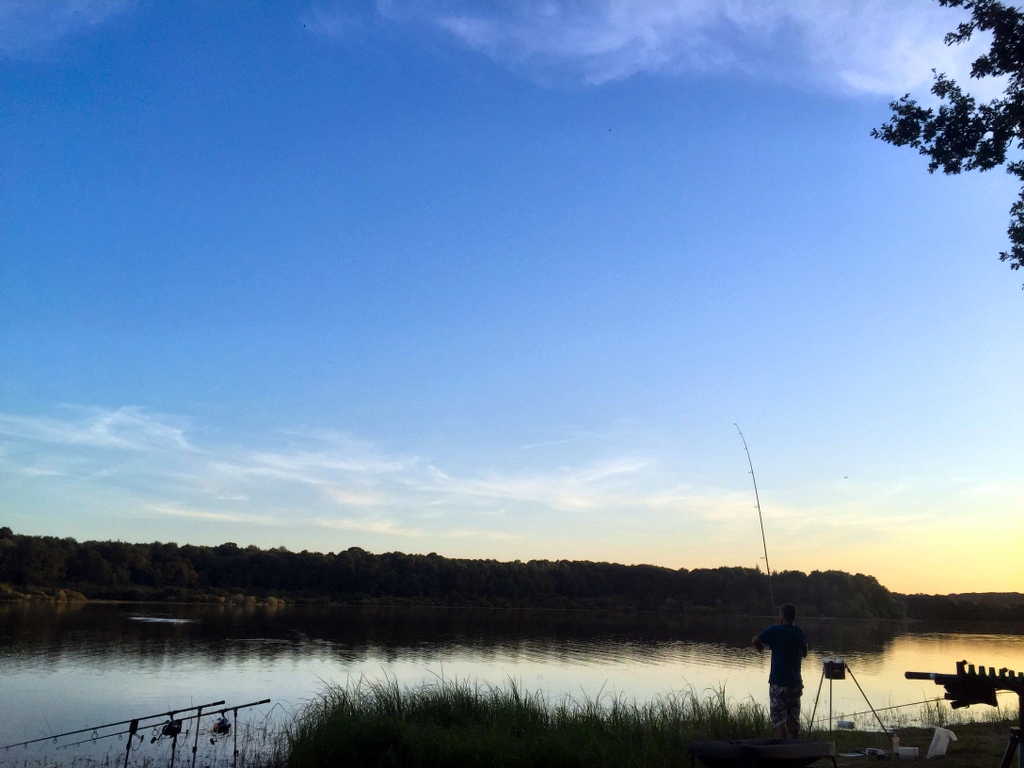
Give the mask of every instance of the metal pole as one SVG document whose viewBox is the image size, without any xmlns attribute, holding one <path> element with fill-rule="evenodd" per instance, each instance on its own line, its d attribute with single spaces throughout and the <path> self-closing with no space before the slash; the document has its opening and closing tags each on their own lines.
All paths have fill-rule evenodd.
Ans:
<svg viewBox="0 0 1024 768">
<path fill-rule="evenodd" d="M 832 730 L 833 708 L 832 694 L 833 692 L 833 680 L 831 676 L 829 676 L 830 687 L 829 692 L 829 737 L 831 740 Z"/>
<path fill-rule="evenodd" d="M 192 759 L 191 768 L 195 768 L 197 754 L 197 750 L 200 727 L 200 719 L 202 715 L 202 708 L 200 707 L 197 712 L 195 725 L 196 729 L 195 740 L 192 750 Z"/>
<path fill-rule="evenodd" d="M 170 768 L 173 768 L 175 760 L 177 735 L 176 733 L 172 738 L 172 744 L 170 762 L 169 764 Z"/>
<path fill-rule="evenodd" d="M 1010 738 L 1000 764 L 1000 768 L 1010 768 L 1013 760 L 1014 753 L 1018 750 L 1020 739 L 1020 732 L 1018 728 L 1010 728 Z M 1024 761 L 1024 749 L 1021 749 L 1018 758 L 1018 766 L 1021 766 Z"/>
<path fill-rule="evenodd" d="M 774 616 L 777 613 L 776 606 L 771 578 L 771 573 L 766 544 L 766 540 L 763 522 L 763 517 L 759 501 L 759 496 L 756 481 L 749 450 L 742 432 L 736 423 L 733 423 L 737 428 L 745 449 L 747 456 L 754 487 L 756 504 L 758 512 L 764 552 L 772 605 L 772 612 Z"/>
<path fill-rule="evenodd" d="M 124 768 L 127 768 L 130 753 L 132 745 L 132 740 L 135 735 L 138 728 L 138 720 L 132 720 L 129 728 L 124 765 Z"/>
<path fill-rule="evenodd" d="M 880 717 L 874 709 L 871 703 L 864 692 L 849 666 L 846 665 L 846 671 L 849 672 L 851 677 L 857 686 L 876 719 L 879 723 L 884 733 L 889 736 L 888 730 L 886 728 Z"/>
<path fill-rule="evenodd" d="M 822 687 L 825 677 L 824 667 L 823 666 L 822 675 L 820 681 L 811 715 L 808 731 L 810 732 L 814 727 L 814 718 L 818 704 Z"/>
<path fill-rule="evenodd" d="M 237 764 L 238 751 L 237 746 L 237 737 L 238 733 L 237 718 L 238 709 L 236 707 L 233 711 L 233 726 L 234 732 L 233 737 L 234 741 L 233 748 L 233 768 L 236 768 Z"/>
</svg>

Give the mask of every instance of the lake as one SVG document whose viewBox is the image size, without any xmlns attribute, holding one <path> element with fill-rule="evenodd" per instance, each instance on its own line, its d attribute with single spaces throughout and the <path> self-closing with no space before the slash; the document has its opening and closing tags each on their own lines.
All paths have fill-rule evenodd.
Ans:
<svg viewBox="0 0 1024 768">
<path fill-rule="evenodd" d="M 699 691 L 724 686 L 729 697 L 767 702 L 768 656 L 750 648 L 750 638 L 767 624 L 767 618 L 695 618 L 661 614 L 457 609 L 384 609 L 287 606 L 278 608 L 85 603 L 80 605 L 11 605 L 0 607 L 0 745 L 222 699 L 229 705 L 270 698 L 274 703 L 241 714 L 242 722 L 278 722 L 328 684 L 389 677 L 404 685 L 455 678 L 498 686 L 514 680 L 528 691 L 542 690 L 552 699 L 618 696 L 643 701 L 691 686 Z M 884 707 L 931 698 L 943 692 L 928 682 L 904 680 L 905 670 L 951 671 L 959 658 L 988 666 L 1024 669 L 1024 640 L 1018 627 L 931 627 L 912 623 L 798 619 L 808 634 L 811 652 L 805 664 L 805 712 L 812 706 L 820 677 L 820 657 L 844 656 L 874 707 Z M 119 744 L 112 739 L 56 753 L 52 742 L 0 753 L 5 764 L 49 755 L 62 760 Z M 833 709 L 838 714 L 868 710 L 853 680 L 835 682 Z M 225 744 L 208 745 L 205 730 L 202 749 L 224 755 Z M 828 713 L 827 681 L 818 712 Z M 869 726 L 869 715 L 856 718 Z"/>
</svg>

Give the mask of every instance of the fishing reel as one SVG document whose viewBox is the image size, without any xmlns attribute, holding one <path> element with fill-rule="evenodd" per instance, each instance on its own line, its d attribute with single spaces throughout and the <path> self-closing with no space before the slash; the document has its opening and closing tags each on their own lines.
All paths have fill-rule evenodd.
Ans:
<svg viewBox="0 0 1024 768">
<path fill-rule="evenodd" d="M 211 733 L 210 744 L 215 744 L 217 736 L 226 736 L 230 733 L 232 726 L 231 721 L 227 718 L 225 713 L 222 712 L 220 717 L 214 722 L 211 728 Z"/>
<path fill-rule="evenodd" d="M 154 733 L 149 743 L 155 743 L 158 739 L 167 738 L 176 739 L 181 733 L 183 725 L 183 721 L 172 717 L 165 722 L 158 732 L 154 728 Z"/>
</svg>

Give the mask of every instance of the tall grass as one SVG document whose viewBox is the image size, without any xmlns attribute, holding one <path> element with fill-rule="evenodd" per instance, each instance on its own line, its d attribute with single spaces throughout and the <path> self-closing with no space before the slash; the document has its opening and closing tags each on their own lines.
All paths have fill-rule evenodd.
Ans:
<svg viewBox="0 0 1024 768">
<path fill-rule="evenodd" d="M 333 686 L 283 721 L 268 716 L 239 724 L 239 768 L 329 768 L 333 766 L 431 768 L 435 766 L 565 768 L 689 767 L 686 745 L 692 740 L 770 737 L 772 732 L 765 708 L 752 700 L 734 701 L 721 688 L 699 694 L 691 688 L 643 703 L 607 696 L 579 701 L 569 698 L 550 700 L 541 693 L 529 693 L 513 681 L 502 688 L 445 679 L 405 689 L 388 677 L 382 683 L 363 678 L 344 686 Z M 1005 707 L 952 711 L 942 702 L 925 705 L 913 715 L 895 709 L 885 724 L 904 733 L 914 725 L 964 725 L 961 749 L 987 737 L 993 755 L 1001 754 L 1006 732 L 994 726 L 1016 718 L 1016 709 Z M 124 759 L 119 747 L 106 754 L 3 760 L 3 764 L 35 768 L 117 768 Z M 859 750 L 866 746 L 889 748 L 888 738 L 873 721 L 863 721 L 860 730 L 831 732 L 841 751 Z M 229 738 L 208 749 L 202 738 L 198 766 L 221 768 L 232 765 Z M 167 766 L 167 753 L 146 748 L 133 751 L 130 764 L 136 768 Z M 188 747 L 179 750 L 178 767 L 191 764 Z M 807 738 L 826 738 L 826 730 L 819 725 Z"/>
<path fill-rule="evenodd" d="M 337 766 L 413 766 L 423 768 L 456 766 L 498 768 L 508 766 L 571 767 L 690 766 L 685 746 L 693 739 L 768 737 L 772 731 L 765 709 L 754 702 L 732 702 L 721 689 L 702 696 L 691 690 L 665 696 L 644 704 L 617 698 L 549 701 L 542 693 L 526 693 L 514 681 L 501 688 L 448 679 L 403 689 L 394 680 L 375 682 L 364 679 L 344 687 L 332 687 L 302 710 L 287 730 L 278 761 L 290 768 Z"/>
<path fill-rule="evenodd" d="M 953 710 L 946 702 L 938 701 L 924 705 L 919 713 L 917 722 L 925 726 L 938 726 L 943 727 L 979 723 L 1013 723 L 1019 720 L 1019 707 L 1012 701 L 1008 699 L 1001 699 L 996 707 L 979 706 L 970 708 Z M 916 724 L 912 717 L 907 719 L 906 725 Z M 896 725 L 903 725 L 901 721 L 897 720 Z"/>
</svg>

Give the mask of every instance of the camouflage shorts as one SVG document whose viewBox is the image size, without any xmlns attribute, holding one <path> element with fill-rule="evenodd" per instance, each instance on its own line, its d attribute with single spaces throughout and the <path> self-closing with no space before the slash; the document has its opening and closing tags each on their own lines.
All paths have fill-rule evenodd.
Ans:
<svg viewBox="0 0 1024 768">
<path fill-rule="evenodd" d="M 787 687 L 770 684 L 770 718 L 773 726 L 777 727 L 783 724 L 788 724 L 791 735 L 795 735 L 799 730 L 799 721 L 802 686 Z"/>
</svg>

